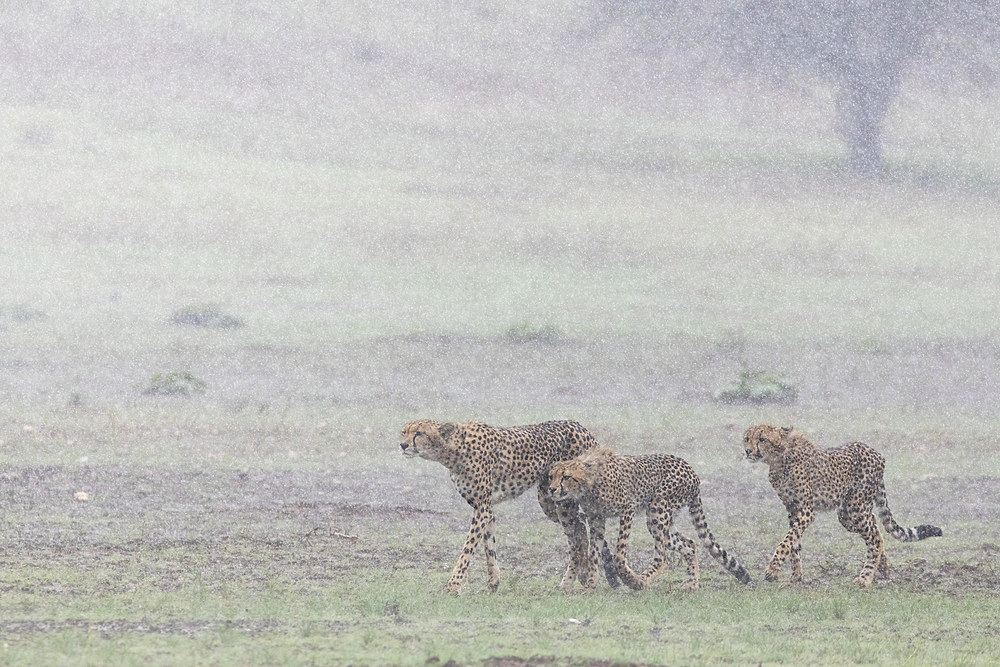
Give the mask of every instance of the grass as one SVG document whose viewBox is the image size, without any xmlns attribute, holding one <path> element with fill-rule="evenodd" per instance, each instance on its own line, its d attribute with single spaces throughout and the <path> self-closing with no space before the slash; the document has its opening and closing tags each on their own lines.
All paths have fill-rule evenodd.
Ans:
<svg viewBox="0 0 1000 667">
<path fill-rule="evenodd" d="M 159 407 L 117 417 L 119 446 L 142 442 L 171 418 L 170 439 L 181 451 L 140 451 L 118 457 L 105 447 L 86 462 L 52 466 L 59 449 L 50 439 L 33 440 L 41 466 L 21 464 L 6 467 L 7 521 L 20 528 L 8 537 L 0 607 L 6 620 L 0 628 L 11 661 L 174 663 L 178 660 L 271 663 L 320 661 L 346 665 L 361 662 L 416 664 L 431 660 L 469 662 L 496 656 L 647 662 L 822 662 L 973 661 L 996 648 L 989 634 L 996 583 L 995 554 L 982 545 L 1000 542 L 984 501 L 996 492 L 985 489 L 949 510 L 956 518 L 941 517 L 937 497 L 969 497 L 966 480 L 981 474 L 979 467 L 949 472 L 947 462 L 933 469 L 953 481 L 943 487 L 921 478 L 930 463 L 913 451 L 890 448 L 889 498 L 903 523 L 944 518 L 948 537 L 925 543 L 888 545 L 896 581 L 861 592 L 849 582 L 863 555 L 859 540 L 843 532 L 832 515 L 822 514 L 803 544 L 807 586 L 795 591 L 759 582 L 764 562 L 784 529 L 782 508 L 768 491 L 765 470 L 724 465 L 727 447 L 739 445 L 707 433 L 695 443 L 667 446 L 694 461 L 703 477 L 706 510 L 717 539 L 747 562 L 758 583 L 740 588 L 703 555 L 701 592 L 678 593 L 679 572 L 669 573 L 643 595 L 601 587 L 594 596 L 555 592 L 563 546 L 557 529 L 542 518 L 531 497 L 498 507 L 503 586 L 500 595 L 487 595 L 481 559 L 475 559 L 464 597 L 455 599 L 441 592 L 467 527 L 468 510 L 447 483 L 444 469 L 426 461 L 406 461 L 378 453 L 392 447 L 391 434 L 308 429 L 305 422 L 315 412 L 299 409 L 262 424 L 275 440 L 261 439 L 273 458 L 232 449 L 222 461 L 211 459 L 216 428 L 232 445 L 241 440 L 239 427 L 260 417 L 192 412 L 185 422 L 175 410 Z M 640 420 L 620 425 L 639 439 L 627 448 L 641 450 L 644 429 L 665 430 Z M 632 544 L 638 561 L 650 558 L 649 537 L 637 530 Z M 903 430 L 918 443 L 933 437 L 906 423 Z M 990 443 L 963 442 L 965 458 L 979 446 L 987 459 Z M 72 502 L 72 493 L 82 487 L 93 493 L 89 503 Z M 337 457 L 336 445 L 360 441 L 347 456 Z M 295 441 L 303 457 L 289 460 L 284 450 Z M 670 426 L 689 434 L 695 429 L 683 420 Z M 678 518 L 679 530 L 691 532 L 685 517 Z"/>
<path fill-rule="evenodd" d="M 167 663 L 191 659 L 229 663 L 244 660 L 259 663 L 320 660 L 340 664 L 363 662 L 422 664 L 430 660 L 473 662 L 492 656 L 543 657 L 568 660 L 607 659 L 644 663 L 755 661 L 855 662 L 978 662 L 996 648 L 985 632 L 994 624 L 993 595 L 970 593 L 943 596 L 892 586 L 859 592 L 847 579 L 795 590 L 760 584 L 744 589 L 714 571 L 705 574 L 707 589 L 694 594 L 671 591 L 664 581 L 642 595 L 602 588 L 592 596 L 555 594 L 551 577 L 508 578 L 502 595 L 486 595 L 481 577 L 474 576 L 466 595 L 457 599 L 440 593 L 446 573 L 429 574 L 412 565 L 390 571 L 360 568 L 343 577 L 304 579 L 282 571 L 291 563 L 287 546 L 223 543 L 208 547 L 145 548 L 99 558 L 91 569 L 25 568 L 4 577 L 4 608 L 20 619 L 3 624 L 7 660 L 38 659 L 76 665 L 105 660 L 127 646 L 127 662 Z M 257 570 L 249 580 L 233 580 L 247 570 Z M 173 574 L 161 576 L 166 563 L 173 563 Z"/>
<path fill-rule="evenodd" d="M 972 640 L 966 649 L 941 651 L 939 644 L 964 644 L 962 633 L 934 643 L 924 639 L 925 633 L 937 630 L 933 622 L 913 623 L 912 607 L 900 609 L 899 599 L 884 599 L 858 604 L 857 594 L 825 590 L 826 599 L 818 604 L 807 603 L 799 595 L 775 594 L 744 596 L 709 594 L 692 601 L 676 595 L 655 600 L 603 596 L 552 606 L 541 604 L 504 605 L 501 609 L 464 604 L 453 615 L 447 610 L 433 609 L 432 614 L 446 625 L 448 634 L 405 662 L 418 665 L 436 656 L 443 661 L 473 662 L 495 654 L 526 658 L 542 655 L 565 659 L 608 659 L 608 640 L 618 643 L 617 659 L 640 663 L 667 664 L 678 662 L 718 663 L 736 660 L 775 662 L 792 653 L 807 663 L 846 659 L 859 662 L 960 660 L 974 657 L 983 644 Z M 359 640 L 345 639 L 346 659 L 390 659 L 405 647 L 414 629 L 402 607 L 399 618 L 377 622 L 378 639 L 367 644 L 362 630 Z M 945 614 L 955 613 L 978 626 L 989 620 L 989 600 L 981 599 L 947 607 Z M 825 642 L 815 644 L 810 651 L 802 652 L 803 629 L 807 626 L 824 635 Z M 907 648 L 899 653 L 884 647 L 883 634 L 896 633 Z M 475 649 L 483 645 L 490 647 L 490 653 Z"/>
</svg>

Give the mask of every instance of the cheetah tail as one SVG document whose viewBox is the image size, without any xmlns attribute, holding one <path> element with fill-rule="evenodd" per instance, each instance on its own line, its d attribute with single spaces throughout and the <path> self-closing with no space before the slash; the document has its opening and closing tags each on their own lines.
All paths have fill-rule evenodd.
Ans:
<svg viewBox="0 0 1000 667">
<path fill-rule="evenodd" d="M 895 539 L 906 542 L 918 541 L 931 537 L 938 537 L 943 535 L 942 530 L 938 527 L 930 525 L 920 525 L 913 528 L 904 528 L 895 521 L 887 502 L 884 483 L 880 483 L 875 499 L 875 504 L 878 509 L 878 515 L 885 528 Z"/>
<path fill-rule="evenodd" d="M 700 539 L 713 557 L 719 561 L 724 569 L 731 574 L 741 583 L 746 584 L 750 583 L 751 578 L 741 563 L 735 557 L 728 554 L 716 541 L 708 527 L 699 495 L 695 495 L 689 504 L 689 511 L 694 526 Z"/>
</svg>

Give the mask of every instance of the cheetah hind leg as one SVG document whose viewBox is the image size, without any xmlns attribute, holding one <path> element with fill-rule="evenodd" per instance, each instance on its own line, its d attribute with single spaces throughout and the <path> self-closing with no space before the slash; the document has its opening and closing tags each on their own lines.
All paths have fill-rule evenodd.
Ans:
<svg viewBox="0 0 1000 667">
<path fill-rule="evenodd" d="M 883 546 L 883 548 L 880 554 L 877 570 L 876 578 L 880 580 L 886 581 L 890 579 L 890 570 L 887 557 Z"/>
<path fill-rule="evenodd" d="M 858 523 L 859 532 L 867 544 L 867 550 L 866 561 L 860 573 L 853 581 L 865 589 L 870 586 L 874 578 L 876 571 L 880 569 L 884 555 L 884 547 L 882 538 L 879 532 L 873 515 L 868 515 Z"/>
<path fill-rule="evenodd" d="M 865 562 L 859 574 L 852 580 L 863 588 L 868 588 L 872 583 L 877 573 L 887 575 L 888 571 L 888 565 L 884 550 L 884 543 L 872 510 L 872 501 L 866 497 L 863 490 L 857 494 L 852 494 L 845 498 L 838 510 L 838 519 L 844 528 L 859 535 L 864 541 L 867 547 Z"/>
<path fill-rule="evenodd" d="M 784 586 L 793 588 L 801 585 L 803 580 L 802 574 L 801 553 L 801 539 L 792 542 L 787 559 L 790 570 L 790 577 Z M 789 526 L 790 530 L 794 528 L 795 524 L 795 515 L 789 513 Z"/>
<path fill-rule="evenodd" d="M 801 585 L 803 579 L 802 575 L 801 552 L 801 542 L 796 542 L 789 553 L 788 560 L 791 572 L 789 582 L 791 586 Z"/>
<path fill-rule="evenodd" d="M 484 527 L 484 549 L 486 561 L 488 577 L 488 587 L 490 592 L 495 593 L 499 589 L 500 579 L 499 569 L 497 563 L 496 542 L 494 530 L 494 520 L 492 520 Z"/>
<path fill-rule="evenodd" d="M 655 543 L 655 555 L 652 563 L 639 578 L 648 586 L 669 567 L 669 555 L 670 551 L 681 554 L 687 564 L 688 579 L 683 586 L 682 590 L 695 590 L 698 586 L 698 566 L 697 561 L 694 557 L 694 543 L 671 529 L 672 521 L 672 510 L 666 509 L 650 508 L 647 513 L 647 528 Z"/>
<path fill-rule="evenodd" d="M 670 531 L 669 536 L 671 548 L 678 552 L 685 562 L 687 566 L 687 578 L 680 588 L 685 591 L 691 591 L 699 589 L 699 564 L 696 555 L 696 543 L 692 540 L 674 531 Z"/>
</svg>

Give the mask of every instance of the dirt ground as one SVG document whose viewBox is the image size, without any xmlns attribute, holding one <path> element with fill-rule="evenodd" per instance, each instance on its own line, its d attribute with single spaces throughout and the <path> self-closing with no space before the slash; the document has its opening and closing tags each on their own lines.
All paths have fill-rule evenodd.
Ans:
<svg viewBox="0 0 1000 667">
<path fill-rule="evenodd" d="M 280 579 L 318 585 L 337 580 L 348 581 L 355 571 L 373 568 L 387 573 L 412 568 L 444 582 L 463 541 L 472 514 L 462 506 L 444 472 L 428 462 L 416 461 L 411 474 L 378 472 L 333 484 L 328 475 L 309 472 L 174 471 L 169 469 L 24 467 L 8 468 L 4 474 L 4 502 L 9 522 L 0 565 L 9 571 L 21 568 L 105 569 L 109 578 L 101 585 L 123 593 L 141 585 L 169 589 L 191 580 L 193 566 L 209 590 L 236 584 L 255 589 L 279 573 Z M 896 584 L 929 591 L 1000 592 L 998 531 L 1000 480 L 994 476 L 975 479 L 936 478 L 915 487 L 889 488 L 889 497 L 897 517 L 906 525 L 927 522 L 943 526 L 946 538 L 918 546 L 887 542 Z M 759 532 L 759 516 L 746 526 L 745 507 L 779 509 L 763 475 L 741 480 L 710 476 L 704 479 L 706 509 L 715 532 L 728 538 L 727 548 L 747 561 L 750 569 L 759 573 L 785 528 L 776 520 Z M 531 493 L 498 508 L 499 547 L 505 574 L 558 581 L 565 542 L 555 526 L 547 523 Z M 852 577 L 864 551 L 861 542 L 843 532 L 833 515 L 822 515 L 808 535 L 804 555 L 807 577 L 813 585 Z M 84 577 L 68 581 L 13 580 L 0 590 L 88 596 L 95 582 Z M 962 548 L 955 548 L 956 532 L 978 524 L 990 526 L 981 536 L 961 536 Z M 635 558 L 642 562 L 652 556 L 647 536 L 638 536 Z M 82 502 L 73 499 L 74 489 L 89 489 L 90 501 Z M 0 624 L 8 632 L 24 631 L 24 623 Z M 689 520 L 681 516 L 677 526 L 691 534 Z M 171 628 L 150 627 L 149 632 L 173 632 Z M 709 558 L 702 568 L 713 568 Z"/>
</svg>

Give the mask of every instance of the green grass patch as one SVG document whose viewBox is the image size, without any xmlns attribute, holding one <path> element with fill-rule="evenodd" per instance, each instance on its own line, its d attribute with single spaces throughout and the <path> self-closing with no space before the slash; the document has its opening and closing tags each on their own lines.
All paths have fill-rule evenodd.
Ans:
<svg viewBox="0 0 1000 667">
<path fill-rule="evenodd" d="M 91 601 L 72 604 L 47 620 L 43 601 L 20 624 L 17 634 L 8 633 L 6 650 L 11 658 L 34 656 L 79 665 L 121 654 L 131 661 L 165 661 L 178 655 L 213 656 L 213 660 L 228 665 L 255 655 L 253 662 L 320 661 L 342 664 L 370 663 L 423 664 L 431 660 L 473 662 L 499 656 L 580 661 L 605 660 L 656 664 L 683 662 L 710 663 L 751 662 L 775 663 L 876 662 L 973 662 L 997 649 L 996 638 L 984 632 L 994 621 L 993 599 L 982 594 L 940 598 L 889 588 L 862 593 L 849 584 L 790 591 L 775 587 L 684 593 L 654 589 L 639 595 L 603 589 L 592 595 L 564 594 L 539 581 L 527 581 L 498 595 L 471 594 L 455 599 L 438 590 L 441 582 L 414 572 L 398 571 L 383 578 L 365 576 L 365 572 L 324 589 L 281 585 L 263 590 L 238 588 L 221 592 L 187 584 L 172 592 L 137 591 L 125 597 L 98 593 Z M 8 612 L 27 603 L 17 594 L 2 604 Z M 125 621 L 145 611 L 141 621 Z"/>
<path fill-rule="evenodd" d="M 0 321 L 5 320 L 12 322 L 21 323 L 31 322 L 45 320 L 48 316 L 45 311 L 30 306 L 26 304 L 14 304 L 10 305 L 0 305 Z"/>
</svg>

